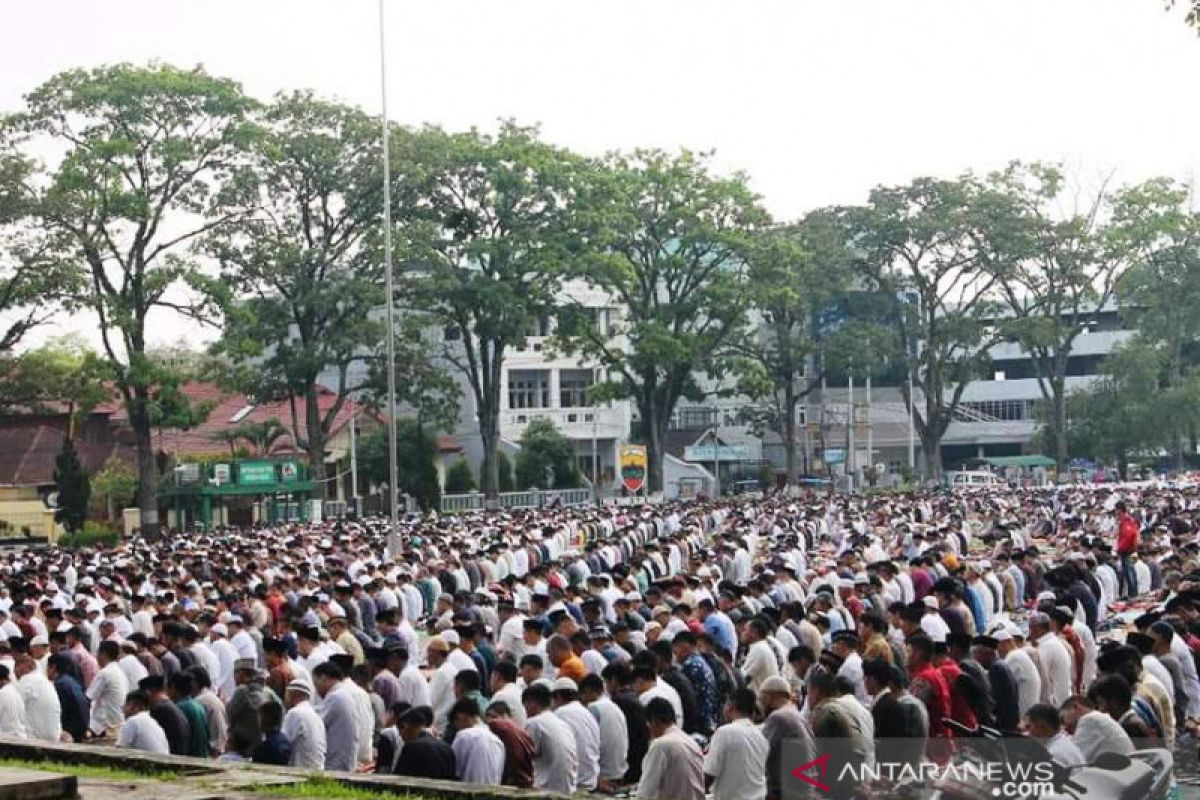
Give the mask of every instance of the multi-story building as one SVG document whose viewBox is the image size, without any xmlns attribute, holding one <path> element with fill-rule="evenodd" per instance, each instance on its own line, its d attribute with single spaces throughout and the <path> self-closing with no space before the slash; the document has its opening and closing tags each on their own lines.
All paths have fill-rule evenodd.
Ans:
<svg viewBox="0 0 1200 800">
<path fill-rule="evenodd" d="M 602 369 L 591 359 L 558 351 L 552 345 L 554 318 L 545 316 L 536 320 L 521 348 L 508 351 L 502 367 L 500 429 L 502 439 L 517 444 L 529 424 L 537 419 L 548 419 L 573 444 L 579 471 L 593 481 L 598 475 L 601 488 L 614 486 L 617 475 L 618 446 L 629 438 L 632 405 L 627 401 L 594 402 L 588 389 L 602 380 Z M 605 335 L 618 324 L 620 310 L 604 293 L 576 283 L 567 288 L 572 301 L 590 310 L 595 324 Z"/>
<path fill-rule="evenodd" d="M 989 377 L 967 384 L 954 417 L 941 442 L 942 467 L 950 469 L 971 458 L 1030 454 L 1036 449 L 1040 406 L 1044 401 L 1031 355 L 1017 344 L 1005 343 L 990 348 Z M 864 385 L 856 386 L 853 399 L 855 429 L 851 437 L 845 426 L 851 412 L 850 391 L 846 383 L 838 381 L 810 395 L 804 415 L 806 424 L 804 446 L 816 461 L 826 447 L 835 451 L 840 464 L 851 463 L 859 474 L 870 465 L 883 465 L 888 472 L 897 473 L 908 464 L 911 438 L 907 409 L 899 387 L 894 381 L 873 387 L 869 407 Z M 1087 388 L 1100 377 L 1104 357 L 1136 333 L 1126 325 L 1114 304 L 1092 313 L 1074 343 L 1068 362 L 1066 389 L 1068 393 Z M 922 460 L 919 440 L 911 448 L 918 471 Z M 779 448 L 768 447 L 766 451 L 774 461 Z M 853 456 L 845 453 L 852 440 Z"/>
</svg>

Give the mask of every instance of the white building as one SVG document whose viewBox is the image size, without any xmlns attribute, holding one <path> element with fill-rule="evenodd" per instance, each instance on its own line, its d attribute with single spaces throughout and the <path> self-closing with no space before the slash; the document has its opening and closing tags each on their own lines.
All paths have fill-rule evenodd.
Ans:
<svg viewBox="0 0 1200 800">
<path fill-rule="evenodd" d="M 501 438 L 516 445 L 529 424 L 536 419 L 548 419 L 574 445 L 577 467 L 590 481 L 598 473 L 601 486 L 607 488 L 617 485 L 617 449 L 630 436 L 631 404 L 628 400 L 594 403 L 589 396 L 588 388 L 602 380 L 601 370 L 594 360 L 554 351 L 551 341 L 554 320 L 547 316 L 538 320 L 520 349 L 509 349 L 502 366 L 500 428 Z M 563 290 L 575 302 L 591 310 L 602 331 L 608 332 L 619 320 L 620 309 L 602 292 L 574 282 Z"/>
</svg>

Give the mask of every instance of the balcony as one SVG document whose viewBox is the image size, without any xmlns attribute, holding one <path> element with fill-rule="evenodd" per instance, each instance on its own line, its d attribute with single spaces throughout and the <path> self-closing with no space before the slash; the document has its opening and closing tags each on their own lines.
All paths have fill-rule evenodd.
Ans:
<svg viewBox="0 0 1200 800">
<path fill-rule="evenodd" d="M 564 436 L 573 439 L 590 439 L 593 435 L 593 428 L 596 438 L 620 438 L 628 435 L 629 420 L 625 408 L 591 407 L 572 408 L 535 408 L 506 410 L 501 413 L 502 436 L 513 441 L 518 439 L 530 422 L 536 419 L 549 419 Z"/>
</svg>

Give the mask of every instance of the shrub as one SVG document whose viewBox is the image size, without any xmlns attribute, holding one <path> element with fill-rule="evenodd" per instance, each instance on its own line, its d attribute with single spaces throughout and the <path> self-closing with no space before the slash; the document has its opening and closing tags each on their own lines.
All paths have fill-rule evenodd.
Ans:
<svg viewBox="0 0 1200 800">
<path fill-rule="evenodd" d="M 445 480 L 445 493 L 450 494 L 464 494 L 476 491 L 476 484 L 468 462 L 465 458 L 461 457 L 447 469 Z"/>
</svg>

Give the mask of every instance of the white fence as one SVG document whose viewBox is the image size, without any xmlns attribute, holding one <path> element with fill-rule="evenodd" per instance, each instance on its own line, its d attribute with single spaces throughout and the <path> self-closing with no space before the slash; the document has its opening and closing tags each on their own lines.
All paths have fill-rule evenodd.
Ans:
<svg viewBox="0 0 1200 800">
<path fill-rule="evenodd" d="M 561 490 L 533 490 L 518 492 L 500 493 L 500 507 L 504 509 L 521 508 L 537 508 L 555 504 L 566 506 L 576 506 L 590 504 L 594 501 L 592 489 L 587 488 Z M 485 495 L 481 493 L 467 493 L 469 494 L 443 495 L 441 499 L 441 509 L 442 513 L 470 511 L 484 508 Z"/>
</svg>

